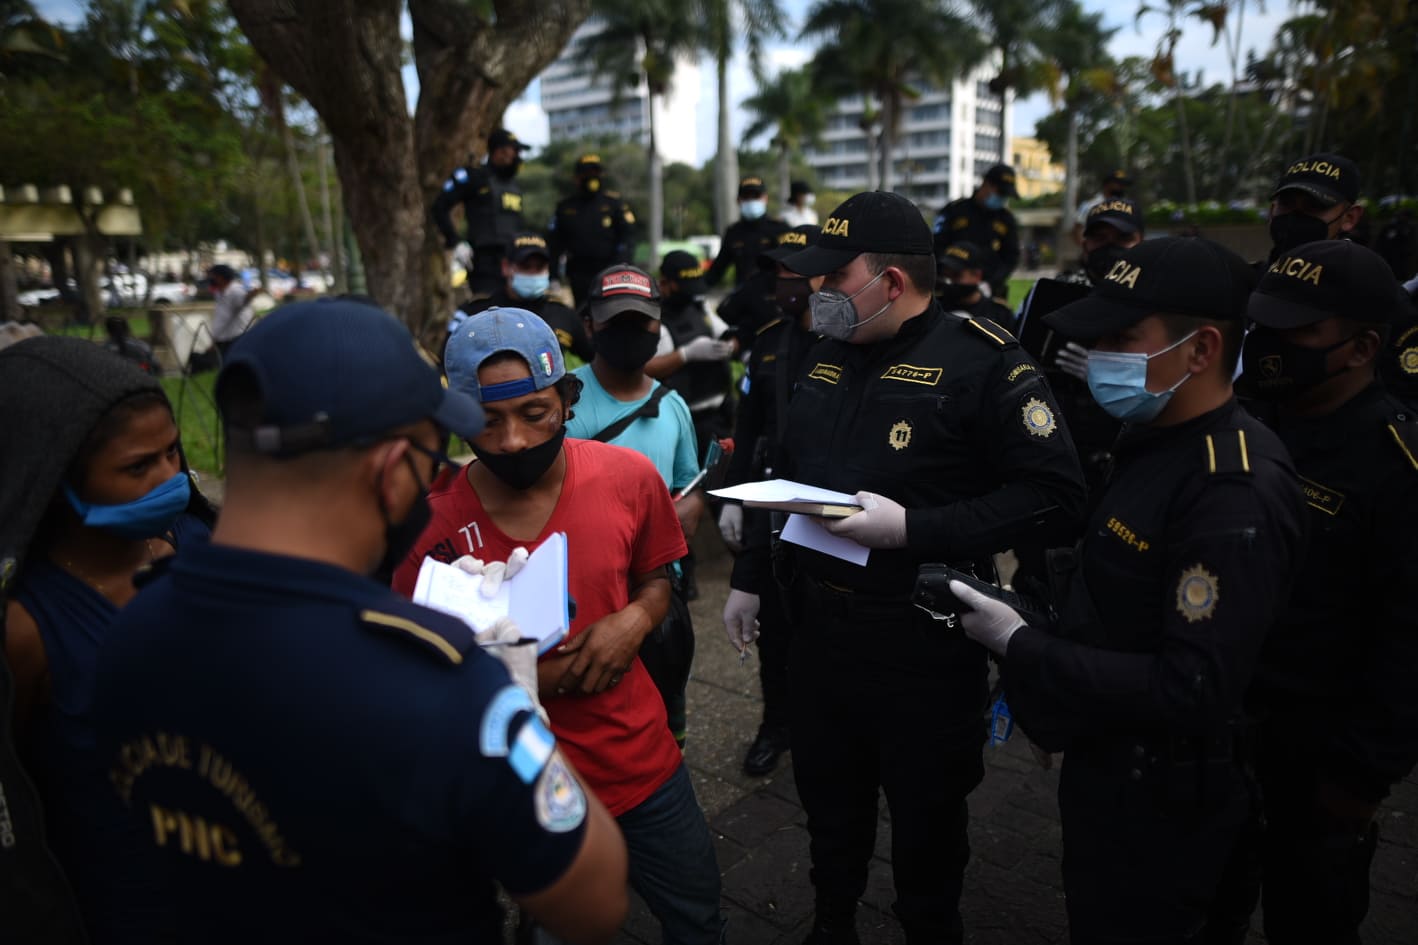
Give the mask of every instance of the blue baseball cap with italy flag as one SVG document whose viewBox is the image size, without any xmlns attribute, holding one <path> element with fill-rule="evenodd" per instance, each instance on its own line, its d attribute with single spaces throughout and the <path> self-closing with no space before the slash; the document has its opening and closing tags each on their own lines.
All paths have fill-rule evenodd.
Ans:
<svg viewBox="0 0 1418 945">
<path fill-rule="evenodd" d="M 555 383 L 566 374 L 559 341 L 550 326 L 537 315 L 524 309 L 509 307 L 494 307 L 467 317 L 450 337 L 445 351 L 444 364 L 450 388 L 470 395 L 485 403 L 518 397 L 541 390 Z M 531 373 L 530 377 L 483 387 L 478 381 L 478 369 L 492 356 L 503 352 L 513 353 L 525 361 Z"/>
</svg>

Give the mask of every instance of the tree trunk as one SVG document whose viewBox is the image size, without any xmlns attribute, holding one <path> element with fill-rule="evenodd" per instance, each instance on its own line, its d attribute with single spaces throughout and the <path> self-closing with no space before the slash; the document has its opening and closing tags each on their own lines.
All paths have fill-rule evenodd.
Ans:
<svg viewBox="0 0 1418 945">
<path fill-rule="evenodd" d="M 294 0 L 231 0 L 231 12 L 259 55 L 315 109 L 330 132 L 345 211 L 355 235 L 372 296 L 419 334 L 425 324 L 445 318 L 453 300 L 446 259 L 427 210 L 451 168 L 482 152 L 486 135 L 500 119 L 505 108 L 558 53 L 589 12 L 589 0 L 544 0 L 534 5 L 515 0 L 491 0 L 486 6 L 454 0 L 409 0 L 407 6 L 413 26 L 413 51 L 420 84 L 419 101 L 411 120 L 401 73 L 404 51 L 398 24 L 405 4 L 391 0 L 330 0 L 322 3 Z"/>
<path fill-rule="evenodd" d="M 73 238 L 72 246 L 76 281 L 79 295 L 79 315 L 84 324 L 92 324 L 104 314 L 106 307 L 100 283 L 100 275 L 103 263 L 105 241 L 93 219 L 81 212 L 85 233 Z"/>
<path fill-rule="evenodd" d="M 717 60 L 717 80 L 718 112 L 716 176 L 715 180 L 716 202 L 715 211 L 717 231 L 722 234 L 734 219 L 739 174 L 737 150 L 731 134 L 732 105 L 728 80 L 728 62 L 729 54 L 721 50 Z"/>
<path fill-rule="evenodd" d="M 1178 118 L 1178 128 L 1181 150 L 1186 198 L 1188 205 L 1195 205 L 1197 201 L 1192 152 L 1181 79 L 1179 75 L 1174 99 Z"/>
<path fill-rule="evenodd" d="M 895 134 L 894 121 L 897 110 L 897 104 L 891 96 L 885 96 L 882 101 L 880 149 L 881 166 L 880 175 L 880 190 L 891 191 L 894 187 L 894 169 L 893 164 L 895 144 Z"/>
<path fill-rule="evenodd" d="M 1078 117 L 1076 108 L 1070 106 L 1067 110 L 1067 127 L 1063 210 L 1055 239 L 1057 260 L 1062 266 L 1064 253 L 1072 244 L 1074 217 L 1079 202 L 1078 193 Z"/>
<path fill-rule="evenodd" d="M 0 239 L 0 321 L 19 321 L 23 314 L 18 298 L 18 284 L 11 247 L 9 241 Z"/>
<path fill-rule="evenodd" d="M 322 137 L 319 146 L 319 171 L 324 239 L 329 255 L 328 261 L 322 260 L 322 269 L 326 279 L 326 291 L 337 293 L 347 292 L 341 242 L 337 237 L 337 232 L 334 226 L 328 176 L 329 153 L 328 144 Z"/>
<path fill-rule="evenodd" d="M 663 235 L 664 213 L 663 178 L 663 168 L 657 145 L 657 124 L 655 118 L 655 97 L 652 93 L 648 100 L 649 110 L 647 160 L 649 196 L 648 241 L 649 257 L 647 267 L 648 271 L 655 271 L 660 259 L 660 245 Z"/>
<path fill-rule="evenodd" d="M 790 176 L 791 172 L 789 143 L 780 136 L 777 141 L 779 150 L 778 159 L 779 192 L 780 206 L 786 209 L 790 196 Z"/>
<path fill-rule="evenodd" d="M 314 258 L 320 255 L 320 245 L 317 239 L 312 214 L 308 200 L 304 181 L 290 128 L 283 116 L 277 116 L 283 147 L 286 164 L 295 190 L 302 227 L 308 251 Z M 305 263 L 297 252 L 294 265 L 297 278 Z"/>
</svg>

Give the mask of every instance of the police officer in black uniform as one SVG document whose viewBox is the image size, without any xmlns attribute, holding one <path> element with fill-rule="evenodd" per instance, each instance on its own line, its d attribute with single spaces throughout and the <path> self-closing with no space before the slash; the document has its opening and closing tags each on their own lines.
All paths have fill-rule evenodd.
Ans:
<svg viewBox="0 0 1418 945">
<path fill-rule="evenodd" d="M 738 201 L 741 217 L 727 228 L 723 236 L 719 253 L 705 275 L 705 282 L 711 287 L 718 284 L 732 265 L 735 272 L 735 286 L 740 285 L 756 271 L 758 254 L 776 247 L 779 236 L 790 228 L 782 220 L 767 216 L 767 195 L 763 180 L 755 175 L 742 178 L 738 192 Z"/>
<path fill-rule="evenodd" d="M 804 224 L 787 232 L 778 247 L 764 254 L 774 267 L 776 317 L 759 327 L 752 341 L 732 432 L 735 446 L 724 485 L 774 478 L 780 468 L 787 406 L 807 353 L 819 338 L 812 331 L 808 297 L 822 282 L 822 276 L 807 278 L 787 269 L 781 261 L 814 242 L 821 228 Z M 746 754 L 742 768 L 747 775 L 760 776 L 770 773 L 789 746 L 788 660 L 792 629 L 771 565 L 771 535 L 783 525 L 772 513 L 727 502 L 720 511 L 719 526 L 725 541 L 736 553 L 723 617 L 730 642 L 740 651 L 756 640 L 763 705 L 761 725 Z"/>
<path fill-rule="evenodd" d="M 1418 299 L 1405 291 L 1407 306 L 1398 316 L 1390 327 L 1389 339 L 1380 357 L 1379 368 L 1380 377 L 1390 392 L 1410 405 L 1418 407 Z M 1418 289 L 1418 278 L 1411 283 L 1414 289 Z"/>
<path fill-rule="evenodd" d="M 619 193 L 604 189 L 603 170 L 600 156 L 586 153 L 577 160 L 573 173 L 577 192 L 558 202 L 549 230 L 549 242 L 555 269 L 564 272 L 578 308 L 587 300 L 593 276 L 611 265 L 630 262 L 632 239 L 630 228 L 635 224 L 634 214 Z M 566 260 L 563 268 L 560 261 L 564 253 Z"/>
<path fill-rule="evenodd" d="M 1239 388 L 1257 397 L 1253 408 L 1290 450 L 1303 487 L 1311 538 L 1287 606 L 1266 640 L 1248 702 L 1259 720 L 1257 767 L 1264 799 L 1263 909 L 1266 940 L 1277 945 L 1317 942 L 1356 945 L 1368 904 L 1369 870 L 1377 840 L 1376 807 L 1418 762 L 1418 449 L 1418 416 L 1376 382 L 1376 367 L 1389 326 L 1407 313 L 1408 303 L 1382 257 L 1353 242 L 1325 240 L 1296 247 L 1273 262 L 1248 305 L 1255 326 L 1246 339 Z"/>
<path fill-rule="evenodd" d="M 1007 199 L 1018 197 L 1015 172 L 1011 166 L 998 164 L 989 168 L 973 195 L 948 203 L 937 216 L 934 226 L 934 238 L 937 251 L 941 251 L 951 244 L 962 240 L 971 242 L 994 253 L 994 263 L 984 276 L 995 298 L 1006 301 L 1008 294 L 1008 278 L 1019 263 L 1020 251 L 1017 222 L 1006 206 Z"/>
<path fill-rule="evenodd" d="M 1131 248 L 1091 295 L 1044 318 L 1059 333 L 1090 340 L 1089 383 L 1103 408 L 1126 425 L 1116 451 L 1115 468 L 1097 502 L 1059 600 L 1057 629 L 1025 626 L 1014 610 L 955 581 L 951 586 L 970 611 L 961 618 L 966 634 L 1002 656 L 1010 706 L 1030 737 L 1052 751 L 1065 750 L 1059 793 L 1063 830 L 1063 880 L 1073 944 L 1145 942 L 1161 945 L 1213 941 L 1202 936 L 1231 851 L 1253 805 L 1241 728 L 1242 700 L 1268 629 L 1281 612 L 1301 555 L 1303 509 L 1295 474 L 1280 440 L 1236 403 L 1231 385 L 1253 273 L 1249 265 L 1221 245 L 1197 238 L 1163 238 Z"/>
<path fill-rule="evenodd" d="M 802 226 L 780 233 L 775 239 L 773 246 L 760 252 L 757 257 L 755 270 L 726 296 L 717 308 L 717 313 L 723 321 L 733 329 L 733 336 L 742 351 L 752 347 L 761 328 L 781 317 L 778 302 L 778 279 L 781 268 L 776 258 L 785 246 L 794 251 L 806 246 L 805 232 L 820 233 L 820 228 L 813 224 L 805 226 L 813 226 L 811 231 L 804 230 Z"/>
<path fill-rule="evenodd" d="M 913 203 L 896 193 L 855 194 L 829 215 L 815 244 L 783 261 L 804 276 L 827 276 L 811 300 L 812 330 L 827 337 L 809 352 L 790 403 L 782 452 L 784 478 L 855 495 L 863 510 L 825 527 L 869 550 L 863 565 L 800 546 L 792 549 L 794 627 L 790 663 L 792 749 L 797 786 L 808 816 L 817 913 L 811 942 L 855 943 L 854 912 L 873 850 L 879 788 L 890 805 L 895 907 L 909 942 L 961 942 L 963 933 L 958 907 L 967 854 L 965 798 L 981 779 L 987 671 L 985 651 L 938 624 L 908 601 L 921 563 L 946 560 L 979 570 L 1023 534 L 1053 530 L 1071 538 L 1085 499 L 1078 463 L 1043 376 L 1010 335 L 995 323 L 943 311 L 932 297 L 936 268 L 930 230 Z"/>
<path fill-rule="evenodd" d="M 285 306 L 238 340 L 216 385 L 228 437 L 226 503 L 212 539 L 154 577 L 118 616 L 105 637 L 93 709 L 102 766 L 166 867 L 177 942 L 401 942 L 498 941 L 503 923 L 494 880 L 551 932 L 583 942 L 609 941 L 626 911 L 626 853 L 616 825 L 562 757 L 534 699 L 501 660 L 535 685 L 535 646 L 509 644 L 485 650 L 464 622 L 411 603 L 368 577 L 384 561 L 400 561 L 429 520 L 426 492 L 446 458 L 441 451 L 450 431 L 469 438 L 483 427 L 477 401 L 445 388 L 395 318 L 362 302 L 324 300 Z M 506 641 L 520 635 L 502 620 L 486 631 Z"/>
<path fill-rule="evenodd" d="M 521 152 L 527 149 L 509 130 L 498 128 L 487 137 L 487 159 L 483 166 L 459 166 L 444 183 L 431 208 L 433 220 L 454 256 L 468 271 L 468 287 L 475 297 L 496 292 L 503 282 L 501 263 L 506 247 L 517 233 L 525 229 L 522 220 L 523 194 L 515 178 L 522 162 Z M 466 238 L 459 238 L 451 217 L 451 210 L 460 203 L 463 207 L 467 231 Z"/>
<path fill-rule="evenodd" d="M 530 311 L 542 318 L 554 331 L 564 356 L 570 355 L 587 364 L 594 359 L 594 351 L 583 321 L 568 307 L 549 297 L 551 253 L 546 239 L 536 233 L 519 233 L 512 240 L 502 264 L 505 281 L 500 289 L 490 297 L 471 300 L 460 305 L 449 324 L 449 336 L 453 334 L 467 316 L 495 307 L 511 307 Z"/>
<path fill-rule="evenodd" d="M 728 361 L 735 351 L 733 343 L 720 341 L 702 301 L 705 290 L 699 259 L 687 252 L 676 250 L 663 256 L 659 274 L 662 328 L 669 333 L 673 352 L 653 358 L 645 371 L 679 393 L 689 406 L 694 421 L 698 455 L 702 457 L 710 437 L 727 435 L 732 426 L 731 373 Z"/>
<path fill-rule="evenodd" d="M 935 294 L 942 307 L 948 310 L 965 312 L 976 317 L 990 320 L 1002 326 L 1011 325 L 1014 315 L 1008 307 L 984 295 L 980 287 L 984 279 L 984 271 L 991 265 L 988 254 L 974 243 L 962 240 L 949 245 L 937 255 L 937 281 Z"/>
<path fill-rule="evenodd" d="M 1272 248 L 1266 261 L 1256 264 L 1262 274 L 1273 261 L 1299 245 L 1325 239 L 1349 239 L 1364 217 L 1364 207 L 1358 202 L 1361 185 L 1361 176 L 1357 164 L 1343 155 L 1325 152 L 1310 155 L 1290 164 L 1279 179 L 1271 198 L 1269 231 L 1272 241 Z"/>
</svg>

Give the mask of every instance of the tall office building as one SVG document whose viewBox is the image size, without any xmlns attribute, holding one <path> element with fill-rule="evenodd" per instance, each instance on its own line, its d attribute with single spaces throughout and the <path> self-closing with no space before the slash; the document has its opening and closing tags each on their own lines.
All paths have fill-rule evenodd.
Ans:
<svg viewBox="0 0 1418 945">
<path fill-rule="evenodd" d="M 560 56 L 540 74 L 540 102 L 548 117 L 550 140 L 555 141 L 607 136 L 644 143 L 648 140 L 651 103 L 646 84 L 642 80 L 633 88 L 622 87 L 618 103 L 611 76 L 596 74 L 593 67 L 577 63 L 577 54 L 584 41 L 605 28 L 594 16 L 580 26 Z M 654 101 L 658 152 L 667 164 L 678 162 L 697 166 L 697 113 L 700 97 L 699 67 L 695 61 L 684 59 L 677 62 L 668 94 Z"/>
<path fill-rule="evenodd" d="M 1011 95 L 1002 96 L 989 90 L 987 83 L 997 72 L 997 66 L 986 65 L 947 88 L 924 87 L 921 97 L 905 104 L 900 133 L 893 152 L 894 180 L 892 188 L 932 213 L 950 200 L 972 193 L 986 170 L 995 163 L 1008 162 L 1009 149 L 1008 130 L 1013 104 Z M 805 159 L 819 173 L 819 187 L 847 192 L 865 189 L 874 180 L 879 187 L 879 175 L 868 174 L 868 137 L 861 127 L 865 103 L 861 96 L 840 101 L 830 113 L 820 146 L 806 150 Z"/>
</svg>

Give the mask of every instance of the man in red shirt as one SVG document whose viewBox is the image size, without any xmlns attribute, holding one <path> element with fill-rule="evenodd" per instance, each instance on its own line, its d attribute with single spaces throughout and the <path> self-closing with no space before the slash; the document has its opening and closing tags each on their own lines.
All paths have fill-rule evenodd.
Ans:
<svg viewBox="0 0 1418 945">
<path fill-rule="evenodd" d="M 533 550 L 555 531 L 568 535 L 569 589 L 577 608 L 567 641 L 542 657 L 538 665 L 539 694 L 559 743 L 589 787 L 619 821 L 630 857 L 630 881 L 662 924 L 665 943 L 717 943 L 722 937 L 719 872 L 708 828 L 667 722 L 662 699 L 637 654 L 644 637 L 665 618 L 671 592 L 665 566 L 685 554 L 683 535 L 665 484 L 650 461 L 635 451 L 602 443 L 565 438 L 565 426 L 580 393 L 579 379 L 566 374 L 558 340 L 544 321 L 521 309 L 499 307 L 470 316 L 449 340 L 444 359 L 450 387 L 480 399 L 486 416 L 485 431 L 469 443 L 478 460 L 430 492 L 432 520 L 395 576 L 395 590 L 411 593 L 424 556 L 448 562 L 468 554 L 485 561 L 506 560 L 518 546 Z"/>
</svg>

